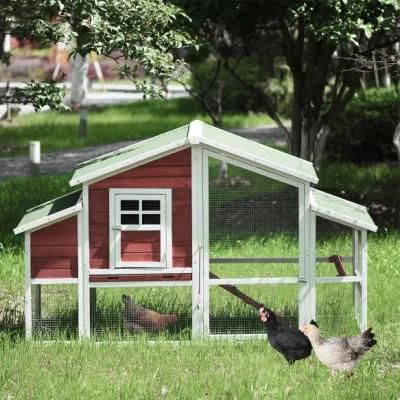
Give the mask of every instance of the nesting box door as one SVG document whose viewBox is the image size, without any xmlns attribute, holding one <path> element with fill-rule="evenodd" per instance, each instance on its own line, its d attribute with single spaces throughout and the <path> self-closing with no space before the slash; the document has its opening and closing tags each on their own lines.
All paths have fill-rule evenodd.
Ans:
<svg viewBox="0 0 400 400">
<path fill-rule="evenodd" d="M 169 200 L 170 196 L 166 190 L 155 191 L 151 190 L 113 189 L 110 192 L 110 260 L 115 268 L 140 268 L 144 267 L 157 268 L 168 268 L 171 264 L 170 204 Z"/>
</svg>

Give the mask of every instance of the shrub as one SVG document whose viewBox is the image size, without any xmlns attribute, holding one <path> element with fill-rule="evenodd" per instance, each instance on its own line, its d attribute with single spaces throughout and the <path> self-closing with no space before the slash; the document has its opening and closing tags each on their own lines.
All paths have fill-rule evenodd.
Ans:
<svg viewBox="0 0 400 400">
<path fill-rule="evenodd" d="M 371 89 L 357 93 L 347 106 L 344 112 L 339 118 L 328 138 L 326 147 L 325 156 L 329 161 L 340 161 L 351 162 L 359 164 L 373 162 L 378 162 L 396 160 L 396 153 L 392 141 L 395 128 L 400 120 L 399 95 L 398 91 L 391 89 Z"/>
</svg>

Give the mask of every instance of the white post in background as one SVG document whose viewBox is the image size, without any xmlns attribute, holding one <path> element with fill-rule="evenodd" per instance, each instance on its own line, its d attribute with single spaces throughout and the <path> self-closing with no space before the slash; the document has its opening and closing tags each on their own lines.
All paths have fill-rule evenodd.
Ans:
<svg viewBox="0 0 400 400">
<path fill-rule="evenodd" d="M 32 176 L 34 176 L 39 175 L 40 171 L 41 155 L 41 148 L 40 141 L 30 141 L 29 146 L 29 152 L 30 168 L 30 172 Z"/>
</svg>

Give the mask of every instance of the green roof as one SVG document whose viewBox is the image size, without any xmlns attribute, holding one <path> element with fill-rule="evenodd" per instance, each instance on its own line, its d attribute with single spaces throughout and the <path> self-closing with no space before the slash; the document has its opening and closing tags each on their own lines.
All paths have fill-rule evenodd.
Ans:
<svg viewBox="0 0 400 400">
<path fill-rule="evenodd" d="M 71 186 L 83 183 L 101 179 L 137 165 L 196 144 L 203 144 L 214 149 L 221 151 L 225 154 L 232 155 L 256 164 L 263 168 L 268 168 L 278 173 L 305 181 L 317 183 L 318 179 L 312 163 L 260 144 L 206 124 L 200 121 L 194 121 L 189 124 L 171 131 L 131 145 L 80 164 L 74 173 L 70 182 Z"/>
<path fill-rule="evenodd" d="M 368 212 L 366 208 L 360 205 L 315 189 L 311 189 L 311 206 L 314 211 L 321 215 L 353 227 L 366 229 L 375 232 L 377 231 L 377 227 Z"/>
<path fill-rule="evenodd" d="M 80 200 L 81 190 L 75 191 L 54 199 L 30 209 L 28 209 L 16 228 L 14 229 L 14 233 L 16 234 L 35 229 L 54 221 L 65 218 L 78 212 L 82 208 Z"/>
<path fill-rule="evenodd" d="M 260 164 L 269 166 L 283 173 L 308 181 L 317 183 L 318 179 L 312 163 L 286 153 L 261 144 L 223 130 L 204 124 L 203 133 L 203 138 L 202 142 L 243 158 L 248 158 Z"/>
<path fill-rule="evenodd" d="M 184 145 L 188 145 L 187 137 L 189 124 L 182 127 L 157 136 L 139 142 L 93 159 L 83 163 L 79 164 L 70 181 L 71 185 L 75 185 L 98 177 L 104 175 L 142 160 L 145 160 L 163 152 L 170 148 L 178 148 Z"/>
</svg>

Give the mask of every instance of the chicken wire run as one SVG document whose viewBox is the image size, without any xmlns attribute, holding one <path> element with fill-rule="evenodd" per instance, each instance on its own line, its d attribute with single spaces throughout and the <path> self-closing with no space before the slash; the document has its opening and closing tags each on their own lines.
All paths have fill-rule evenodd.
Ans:
<svg viewBox="0 0 400 400">
<path fill-rule="evenodd" d="M 49 339 L 47 340 L 58 339 L 72 339 L 78 337 L 78 293 L 76 285 L 32 285 L 32 334 L 34 338 Z"/>
<path fill-rule="evenodd" d="M 185 340 L 191 338 L 191 307 L 192 295 L 190 287 L 120 287 L 116 288 L 103 287 L 99 288 L 91 288 L 90 304 L 91 319 L 91 336 L 98 340 L 110 339 L 115 340 L 130 340 L 145 336 L 153 340 L 159 338 L 171 340 Z"/>
</svg>

